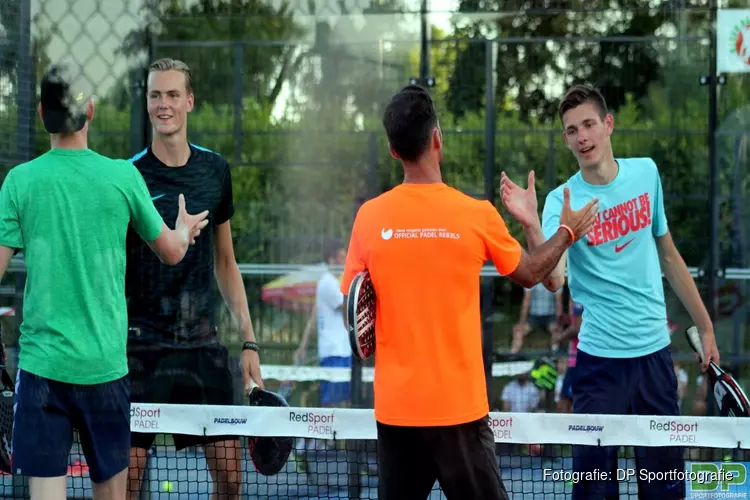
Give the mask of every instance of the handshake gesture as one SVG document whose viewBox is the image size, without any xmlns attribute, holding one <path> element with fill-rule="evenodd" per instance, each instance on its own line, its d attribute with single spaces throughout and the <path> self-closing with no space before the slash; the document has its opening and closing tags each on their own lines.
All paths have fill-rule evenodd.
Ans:
<svg viewBox="0 0 750 500">
<path fill-rule="evenodd" d="M 525 229 L 541 225 L 539 219 L 536 193 L 534 184 L 535 176 L 532 170 L 528 177 L 528 187 L 523 189 L 508 178 L 504 171 L 501 175 L 501 198 L 506 209 L 522 224 Z M 567 226 L 572 232 L 575 240 L 582 238 L 589 231 L 596 219 L 599 206 L 597 198 L 591 199 L 581 210 L 572 210 L 570 203 L 570 193 L 569 188 L 565 187 L 563 193 L 563 203 L 559 222 L 561 226 Z"/>
</svg>

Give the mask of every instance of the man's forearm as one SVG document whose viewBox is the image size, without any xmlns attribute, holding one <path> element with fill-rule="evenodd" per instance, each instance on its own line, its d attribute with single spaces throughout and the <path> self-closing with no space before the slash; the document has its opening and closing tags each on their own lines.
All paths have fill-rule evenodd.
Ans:
<svg viewBox="0 0 750 500">
<path fill-rule="evenodd" d="M 252 322 L 250 316 L 246 293 L 242 276 L 236 262 L 216 263 L 215 272 L 217 283 L 223 298 L 231 314 L 237 322 L 244 341 L 256 342 Z"/>
<path fill-rule="evenodd" d="M 549 276 L 552 271 L 556 269 L 560 262 L 563 255 L 571 243 L 570 234 L 562 228 L 557 231 L 553 237 L 531 251 L 531 255 L 533 264 L 532 267 L 540 280 Z"/>
<path fill-rule="evenodd" d="M 667 280 L 682 304 L 686 309 L 701 333 L 709 332 L 713 333 L 713 327 L 711 319 L 699 293 L 694 281 L 682 257 L 677 253 L 662 258 L 662 269 Z"/>
<path fill-rule="evenodd" d="M 564 283 L 564 274 L 565 260 L 562 258 L 558 260 L 557 264 L 544 280 L 544 284 L 547 289 L 555 291 L 562 287 Z M 524 228 L 529 252 L 531 252 L 545 243 L 545 238 L 540 224 L 538 223 Z"/>
<path fill-rule="evenodd" d="M 571 238 L 569 233 L 564 229 L 560 227 L 554 236 L 527 254 L 522 252 L 521 261 L 514 272 L 509 276 L 516 282 L 527 288 L 530 288 L 546 279 L 557 265 L 571 243 Z"/>
</svg>

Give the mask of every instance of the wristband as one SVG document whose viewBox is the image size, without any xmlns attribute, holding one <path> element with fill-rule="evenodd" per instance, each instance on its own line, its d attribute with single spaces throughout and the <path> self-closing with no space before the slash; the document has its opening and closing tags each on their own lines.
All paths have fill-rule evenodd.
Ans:
<svg viewBox="0 0 750 500">
<path fill-rule="evenodd" d="M 572 229 L 566 225 L 562 224 L 561 223 L 560 228 L 565 229 L 568 233 L 571 239 L 571 246 L 575 241 L 576 239 L 574 233 Z"/>
<path fill-rule="evenodd" d="M 251 350 L 257 352 L 259 352 L 259 348 L 257 343 L 248 341 L 247 341 L 243 343 L 242 347 L 242 351 L 247 350 Z"/>
</svg>

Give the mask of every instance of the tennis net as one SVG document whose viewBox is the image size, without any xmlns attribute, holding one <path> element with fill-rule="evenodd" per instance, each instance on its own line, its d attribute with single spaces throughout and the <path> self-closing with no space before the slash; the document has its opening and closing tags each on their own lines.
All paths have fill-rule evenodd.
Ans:
<svg viewBox="0 0 750 500">
<path fill-rule="evenodd" d="M 307 499 L 349 498 L 377 499 L 378 467 L 375 420 L 372 410 L 305 408 L 261 408 L 255 407 L 133 404 L 131 408 L 131 427 L 134 432 L 156 433 L 160 436 L 151 451 L 138 499 L 208 499 L 213 489 L 206 456 L 201 448 L 175 449 L 170 437 L 172 433 L 195 435 L 240 435 L 240 499 L 302 498 Z M 746 471 L 750 460 L 750 420 L 713 417 L 664 417 L 535 413 L 490 413 L 490 421 L 495 438 L 498 466 L 511 499 L 572 498 L 573 445 L 622 446 L 619 456 L 620 498 L 638 499 L 638 476 L 650 472 L 636 470 L 633 446 L 684 446 L 685 470 L 674 472 L 674 479 L 687 482 L 687 498 L 749 498 L 750 494 Z M 249 454 L 247 436 L 285 436 L 295 438 L 296 445 L 285 467 L 277 475 L 267 476 L 257 473 Z M 68 475 L 68 498 L 92 498 L 85 457 L 74 444 Z M 3 479 L 2 498 L 28 498 L 28 490 L 19 477 L 5 475 Z M 430 498 L 446 498 L 436 482 Z"/>
</svg>

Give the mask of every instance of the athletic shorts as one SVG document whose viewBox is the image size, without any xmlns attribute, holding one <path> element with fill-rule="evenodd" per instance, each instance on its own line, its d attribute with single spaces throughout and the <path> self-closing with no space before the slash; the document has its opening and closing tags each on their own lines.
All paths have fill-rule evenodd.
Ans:
<svg viewBox="0 0 750 500">
<path fill-rule="evenodd" d="M 576 368 L 574 367 L 567 367 L 563 380 L 562 386 L 559 394 L 560 399 L 572 400 L 573 397 L 572 392 L 572 385 Z"/>
<path fill-rule="evenodd" d="M 668 416 L 679 415 L 676 378 L 669 346 L 656 352 L 642 357 L 621 359 L 597 357 L 578 350 L 573 386 L 573 412 L 577 414 L 626 414 Z M 611 473 L 612 481 L 578 481 L 573 486 L 573 500 L 603 499 L 612 496 L 617 499 L 618 484 L 616 480 L 617 458 L 618 447 L 574 446 L 573 466 L 575 471 L 586 472 L 597 470 Z M 636 469 L 656 472 L 684 471 L 683 447 L 635 447 Z M 684 481 L 666 480 L 645 482 L 638 479 L 639 498 L 664 500 L 681 499 L 686 495 Z"/>
<path fill-rule="evenodd" d="M 338 405 L 344 402 L 351 400 L 351 385 L 349 381 L 341 382 L 320 381 L 320 402 L 321 406 L 327 406 Z M 344 367 L 351 368 L 352 362 L 351 356 L 344 357 L 340 356 L 331 356 L 320 359 L 320 367 Z"/>
<path fill-rule="evenodd" d="M 66 476 L 73 439 L 73 430 L 77 429 L 80 442 L 89 470 L 89 478 L 95 483 L 100 483 L 108 480 L 128 467 L 130 456 L 130 388 L 127 376 L 111 382 L 92 385 L 77 385 L 53 381 L 19 369 L 16 379 L 16 402 L 14 412 L 11 467 L 14 474 L 29 477 L 53 477 Z"/>
<path fill-rule="evenodd" d="M 556 318 L 554 315 L 550 315 L 538 316 L 530 315 L 527 320 L 530 327 L 533 328 L 541 328 L 547 330 L 551 324 L 556 323 Z"/>
<path fill-rule="evenodd" d="M 179 349 L 161 347 L 135 342 L 131 340 L 128 344 L 128 360 L 132 391 L 132 403 L 192 404 L 197 405 L 234 405 L 234 390 L 233 377 L 229 367 L 228 348 L 218 344 L 199 348 Z M 179 450 L 192 446 L 208 444 L 228 440 L 235 440 L 238 436 L 202 436 L 173 434 L 175 448 Z M 155 434 L 132 432 L 132 447 L 150 450 L 155 438 Z"/>
<path fill-rule="evenodd" d="M 377 421 L 377 442 L 379 465 L 378 499 L 383 500 L 426 500 L 437 479 L 447 500 L 507 500 L 508 496 L 501 477 L 495 453 L 494 437 L 489 425 L 488 416 L 479 420 L 454 426 L 425 427 L 408 427 L 385 425 Z"/>
</svg>

